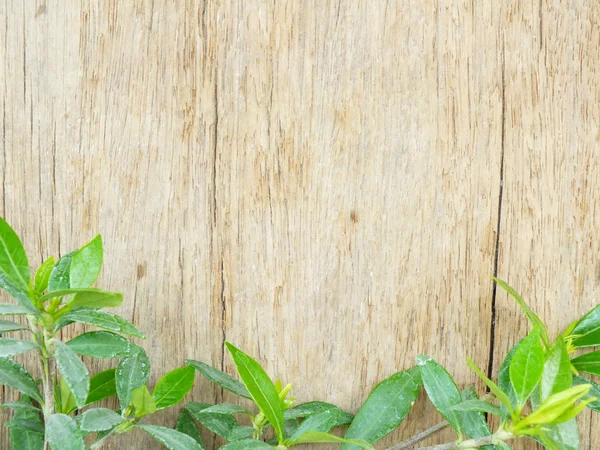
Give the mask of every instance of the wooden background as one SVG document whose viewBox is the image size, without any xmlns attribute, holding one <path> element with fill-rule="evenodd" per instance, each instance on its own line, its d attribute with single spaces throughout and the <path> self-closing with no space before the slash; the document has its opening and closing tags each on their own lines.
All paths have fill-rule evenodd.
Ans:
<svg viewBox="0 0 600 450">
<path fill-rule="evenodd" d="M 596 304 L 600 290 L 599 250 L 600 4 L 591 0 L 450 1 L 436 0 L 301 0 L 76 1 L 13 0 L 0 2 L 0 212 L 24 239 L 32 265 L 82 245 L 98 233 L 103 233 L 107 263 L 99 285 L 126 294 L 121 312 L 150 336 L 144 344 L 154 364 L 153 380 L 192 357 L 232 371 L 232 362 L 223 350 L 224 339 L 237 344 L 265 364 L 271 374 L 292 382 L 298 400 L 325 399 L 354 412 L 377 381 L 413 364 L 417 353 L 427 353 L 446 365 L 463 387 L 476 380 L 463 361 L 470 355 L 480 366 L 497 368 L 507 351 L 529 329 L 513 301 L 493 287 L 489 277 L 495 273 L 517 287 L 555 332 Z M 422 399 L 406 422 L 380 449 L 440 420 L 436 412 Z M 582 418 L 582 449 L 600 448 L 599 419 Z M 137 431 L 123 438 L 110 448 L 158 449 L 158 445 Z M 192 398 L 206 402 L 220 401 L 221 392 L 198 377 Z M 170 409 L 152 420 L 173 426 L 177 411 Z M 8 447 L 5 429 L 1 431 L 0 448 Z"/>
</svg>

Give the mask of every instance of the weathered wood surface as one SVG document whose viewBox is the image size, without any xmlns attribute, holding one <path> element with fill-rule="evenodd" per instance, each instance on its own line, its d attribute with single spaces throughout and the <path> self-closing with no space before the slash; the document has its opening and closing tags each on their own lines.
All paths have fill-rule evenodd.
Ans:
<svg viewBox="0 0 600 450">
<path fill-rule="evenodd" d="M 428 353 L 447 366 L 463 386 L 476 381 L 463 362 L 468 355 L 481 366 L 498 365 L 509 347 L 526 332 L 526 323 L 504 293 L 494 293 L 490 275 L 495 272 L 517 286 L 555 331 L 595 304 L 599 288 L 597 265 L 600 181 L 597 153 L 600 127 L 599 8 L 594 2 L 510 1 L 345 1 L 131 1 L 15 1 L 0 2 L 0 212 L 24 238 L 33 265 L 83 244 L 100 231 L 104 237 L 108 263 L 99 284 L 126 293 L 122 312 L 150 335 L 146 343 L 157 376 L 194 357 L 231 370 L 233 365 L 222 349 L 228 339 L 258 357 L 274 375 L 293 382 L 298 400 L 325 399 L 354 411 L 377 381 L 413 364 L 417 353 Z M 409 420 L 381 448 L 440 420 L 429 405 L 420 400 Z M 581 448 L 599 447 L 598 422 L 585 417 Z M 139 432 L 120 439 L 112 448 L 159 448 Z M 209 403 L 220 398 L 221 392 L 199 378 L 192 398 Z M 153 420 L 173 424 L 177 412 L 170 409 Z M 8 447 L 6 431 L 0 431 L 0 448 Z"/>
</svg>

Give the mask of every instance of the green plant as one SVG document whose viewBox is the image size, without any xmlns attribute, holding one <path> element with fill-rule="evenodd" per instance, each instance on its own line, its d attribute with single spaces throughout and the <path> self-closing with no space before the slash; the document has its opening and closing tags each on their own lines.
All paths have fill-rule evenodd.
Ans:
<svg viewBox="0 0 600 450">
<path fill-rule="evenodd" d="M 32 279 L 26 253 L 19 238 L 9 225 L 0 217 L 0 286 L 16 300 L 17 304 L 0 304 L 0 316 L 25 316 L 27 324 L 0 320 L 0 383 L 23 394 L 17 402 L 4 403 L 1 407 L 14 409 L 13 419 L 5 424 L 9 429 L 13 450 L 85 450 L 87 441 L 92 449 L 100 448 L 110 437 L 126 432 L 136 426 L 144 430 L 162 442 L 175 439 L 188 444 L 185 448 L 194 449 L 195 442 L 185 434 L 166 428 L 137 424 L 145 416 L 178 403 L 193 386 L 194 370 L 187 366 L 170 372 L 160 379 L 151 395 L 146 385 L 150 374 L 150 361 L 145 351 L 124 336 L 144 338 L 141 332 L 125 319 L 101 310 L 122 304 L 122 294 L 115 292 L 108 292 L 90 287 L 99 275 L 103 260 L 102 239 L 98 236 L 81 248 L 65 255 L 55 262 L 52 256 L 42 264 Z M 80 356 L 95 358 L 120 358 L 116 368 L 101 372 L 91 377 Z M 39 362 L 41 378 L 37 380 L 11 356 L 35 351 Z M 61 330 L 73 323 L 82 323 L 102 330 L 83 333 L 66 342 L 60 339 Z M 116 412 L 110 409 L 90 406 L 115 395 L 119 398 L 120 409 Z M 4 337 L 8 332 L 23 332 L 28 340 Z"/>
</svg>

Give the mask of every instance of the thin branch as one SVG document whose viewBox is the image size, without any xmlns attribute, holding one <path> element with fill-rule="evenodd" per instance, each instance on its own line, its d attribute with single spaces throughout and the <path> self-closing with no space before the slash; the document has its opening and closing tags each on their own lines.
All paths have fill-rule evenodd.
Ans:
<svg viewBox="0 0 600 450">
<path fill-rule="evenodd" d="M 443 421 L 424 431 L 416 435 L 409 439 L 394 446 L 389 448 L 388 450 L 399 450 L 408 449 L 425 439 L 447 427 L 450 424 L 446 421 Z"/>
</svg>

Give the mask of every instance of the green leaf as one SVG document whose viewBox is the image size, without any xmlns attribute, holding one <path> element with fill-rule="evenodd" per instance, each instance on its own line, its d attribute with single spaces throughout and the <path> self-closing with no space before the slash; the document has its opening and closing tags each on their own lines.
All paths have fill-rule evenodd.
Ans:
<svg viewBox="0 0 600 450">
<path fill-rule="evenodd" d="M 517 403 L 520 410 L 523 407 L 529 397 L 540 381 L 542 376 L 544 365 L 544 351 L 540 341 L 539 329 L 536 328 L 522 341 L 512 358 L 509 369 L 510 379 L 515 392 Z"/>
<path fill-rule="evenodd" d="M 475 411 L 457 411 L 461 422 L 461 427 L 470 438 L 478 438 L 488 436 L 491 434 L 490 430 L 487 424 L 485 416 L 479 412 Z M 461 398 L 463 402 L 474 400 L 479 400 L 475 389 L 471 387 L 466 389 L 461 392 Z M 487 445 L 480 448 L 487 450 L 496 450 L 499 448 L 494 445 Z"/>
<path fill-rule="evenodd" d="M 512 407 L 516 406 L 516 395 L 514 389 L 510 380 L 510 366 L 513 357 L 523 340 L 520 340 L 508 353 L 500 367 L 498 374 L 498 385 L 503 392 L 506 393 L 510 400 Z M 508 411 L 512 411 L 511 407 Z"/>
<path fill-rule="evenodd" d="M 571 363 L 565 341 L 561 336 L 559 336 L 547 355 L 544 365 L 542 377 L 540 385 L 540 399 L 543 403 L 550 395 L 560 392 L 572 386 L 572 380 Z"/>
<path fill-rule="evenodd" d="M 23 307 L 18 305 L 12 304 L 8 304 L 4 303 L 0 305 L 0 316 L 7 315 L 28 315 L 33 313 L 32 310 Z"/>
<path fill-rule="evenodd" d="M 36 400 L 41 403 L 43 403 L 42 397 L 35 382 L 29 373 L 18 363 L 8 358 L 0 358 L 0 385 L 4 385 L 16 390 Z"/>
<path fill-rule="evenodd" d="M 360 448 L 374 450 L 374 448 L 368 442 L 356 439 L 351 439 L 341 438 L 331 434 L 323 432 L 313 431 L 307 431 L 301 436 L 295 440 L 295 444 L 312 443 L 338 443 L 351 444 Z"/>
<path fill-rule="evenodd" d="M 114 307 L 122 305 L 122 293 L 108 292 L 93 288 L 73 288 L 71 289 L 62 289 L 49 292 L 40 297 L 40 301 L 45 301 L 53 298 L 71 296 L 70 300 L 67 303 L 68 309 L 62 313 L 64 314 L 75 308 L 81 308 L 85 307 L 98 309 L 108 307 Z"/>
<path fill-rule="evenodd" d="M 32 302 L 28 295 L 27 290 L 25 290 L 19 285 L 18 285 L 5 274 L 0 271 L 0 288 L 6 291 L 10 295 L 17 300 L 17 301 L 22 307 L 28 311 L 27 314 L 35 315 L 39 315 L 38 311 Z"/>
<path fill-rule="evenodd" d="M 0 334 L 8 332 L 24 330 L 28 330 L 28 327 L 25 326 L 11 321 L 5 320 L 0 320 Z"/>
<path fill-rule="evenodd" d="M 43 431 L 42 433 L 20 428 L 14 427 L 9 430 L 11 446 L 15 450 L 43 450 L 44 438 Z M 15 408 L 13 420 L 35 422 L 43 429 L 43 424 L 40 411 L 32 405 L 31 400 L 26 396 L 22 396 L 18 402 L 14 402 L 12 407 L 7 403 L 2 406 Z"/>
<path fill-rule="evenodd" d="M 195 422 L 190 412 L 185 409 L 181 409 L 177 422 L 176 426 L 176 430 L 187 435 L 191 437 L 203 448 L 203 443 L 201 435 Z"/>
<path fill-rule="evenodd" d="M 517 424 L 517 429 L 523 429 L 527 426 L 534 425 L 542 425 L 563 422 L 556 420 L 573 408 L 576 402 L 589 393 L 591 386 L 587 385 L 578 385 L 552 395 L 545 400 L 540 406 Z"/>
<path fill-rule="evenodd" d="M 600 412 L 600 386 L 591 380 L 588 379 L 581 376 L 573 376 L 573 386 L 585 384 L 591 386 L 590 391 L 582 400 L 587 400 L 590 398 L 596 398 L 596 400 L 591 402 L 587 404 L 587 407 L 593 410 L 593 411 Z"/>
<path fill-rule="evenodd" d="M 132 350 L 133 344 L 125 338 L 113 333 L 102 331 L 95 331 L 82 334 L 70 340 L 67 344 L 72 351 L 81 355 L 97 358 L 114 358 L 129 355 Z"/>
<path fill-rule="evenodd" d="M 531 309 L 518 293 L 514 289 L 501 279 L 494 277 L 492 277 L 493 280 L 517 301 L 517 302 L 534 328 L 539 328 L 540 336 L 543 341 L 548 348 L 549 342 L 548 336 L 545 325 L 541 320 Z"/>
<path fill-rule="evenodd" d="M 504 416 L 504 414 L 500 408 L 483 400 L 474 399 L 472 400 L 467 400 L 460 403 L 449 408 L 452 410 L 463 411 L 475 411 L 487 413 L 495 415 Z"/>
<path fill-rule="evenodd" d="M 25 250 L 18 236 L 15 232 L 4 219 L 0 217 L 0 271 L 7 275 L 10 279 L 24 290 L 27 291 L 29 288 L 30 275 L 28 262 Z"/>
<path fill-rule="evenodd" d="M 56 402 L 60 408 L 57 412 L 69 414 L 77 409 L 77 405 L 74 397 L 64 377 L 61 377 L 60 380 L 58 392 L 59 396 L 59 402 Z"/>
<path fill-rule="evenodd" d="M 243 407 L 238 405 L 228 404 L 216 404 L 218 405 L 211 406 L 207 408 L 202 410 L 202 414 L 210 413 L 215 414 L 240 414 L 238 413 L 252 415 L 247 409 Z"/>
<path fill-rule="evenodd" d="M 87 288 L 95 282 L 100 272 L 103 262 L 103 249 L 101 236 L 97 235 L 94 239 L 76 252 L 73 256 L 70 267 L 70 287 L 75 288 Z"/>
<path fill-rule="evenodd" d="M 42 264 L 38 269 L 34 278 L 34 287 L 37 292 L 40 293 L 44 292 L 48 287 L 48 285 L 51 273 L 55 265 L 54 257 L 52 256 L 42 263 Z"/>
<path fill-rule="evenodd" d="M 89 373 L 85 365 L 73 351 L 70 347 L 60 341 L 55 340 L 56 352 L 56 360 L 58 368 L 75 399 L 77 405 L 80 409 L 85 405 L 90 385 Z"/>
<path fill-rule="evenodd" d="M 136 351 L 132 351 L 131 355 L 121 360 L 117 366 L 115 378 L 117 394 L 120 400 L 121 408 L 127 406 L 131 400 L 131 395 L 134 390 L 143 385 L 148 381 L 150 372 L 150 361 L 145 351 L 139 347 L 135 347 Z"/>
<path fill-rule="evenodd" d="M 39 433 L 44 433 L 44 425 L 37 421 L 23 420 L 14 419 L 7 422 L 6 421 L 5 426 L 9 428 L 20 428 L 18 429 Z"/>
<path fill-rule="evenodd" d="M 221 447 L 220 446 L 220 450 L 236 450 L 259 449 L 272 449 L 276 448 L 264 442 L 258 440 L 250 439 L 242 440 L 231 442 Z"/>
<path fill-rule="evenodd" d="M 185 405 L 185 409 L 189 411 L 193 417 L 197 420 L 204 426 L 214 433 L 226 439 L 228 438 L 232 431 L 239 424 L 232 415 L 216 413 L 205 413 L 202 411 L 214 405 L 210 405 L 193 402 L 190 402 Z"/>
<path fill-rule="evenodd" d="M 70 275 L 70 267 L 72 259 L 76 251 L 73 251 L 61 257 L 54 267 L 50 275 L 48 286 L 48 291 L 55 291 L 62 290 L 70 288 L 70 283 L 69 279 Z"/>
<path fill-rule="evenodd" d="M 80 427 L 83 432 L 91 433 L 106 430 L 108 430 L 121 423 L 124 419 L 118 414 L 110 409 L 102 408 L 95 408 L 85 411 L 81 417 Z"/>
<path fill-rule="evenodd" d="M 274 428 L 279 442 L 283 442 L 284 436 L 283 412 L 280 399 L 272 381 L 261 366 L 253 359 L 230 343 L 225 343 L 232 357 L 238 371 L 239 375 L 255 403 Z"/>
<path fill-rule="evenodd" d="M 356 415 L 345 435 L 346 439 L 360 439 L 371 443 L 375 443 L 396 428 L 404 419 L 410 410 L 419 393 L 421 382 L 419 368 L 412 368 L 408 370 L 399 372 L 379 383 L 372 391 Z M 345 444 L 340 448 L 347 450 L 358 448 L 356 444 Z"/>
<path fill-rule="evenodd" d="M 338 412 L 334 410 L 327 410 L 311 416 L 303 421 L 288 440 L 288 445 L 292 445 L 306 433 L 311 431 L 324 432 L 328 432 L 339 424 Z"/>
<path fill-rule="evenodd" d="M 85 447 L 82 435 L 79 432 L 75 420 L 68 416 L 63 414 L 52 414 L 49 418 L 46 424 L 46 437 L 51 445 L 52 450 L 85 450 Z"/>
<path fill-rule="evenodd" d="M 235 441 L 244 440 L 250 437 L 254 433 L 254 428 L 249 426 L 237 425 L 239 426 L 234 427 L 226 439 L 229 441 Z"/>
<path fill-rule="evenodd" d="M 580 450 L 579 433 L 578 425 L 576 420 L 573 419 L 566 422 L 558 424 L 547 425 L 543 427 L 548 429 L 548 434 L 558 446 L 562 450 Z"/>
<path fill-rule="evenodd" d="M 62 316 L 57 323 L 55 329 L 58 330 L 74 322 L 77 322 L 98 327 L 107 330 L 145 339 L 145 337 L 136 327 L 120 316 L 99 310 L 88 308 L 81 308 L 67 313 Z"/>
<path fill-rule="evenodd" d="M 571 362 L 575 368 L 579 371 L 584 372 L 595 375 L 600 375 L 600 351 L 595 351 L 580 356 L 571 360 Z"/>
<path fill-rule="evenodd" d="M 579 336 L 571 343 L 576 347 L 587 347 L 600 345 L 600 304 L 586 314 L 577 324 L 570 334 L 574 336 Z"/>
<path fill-rule="evenodd" d="M 138 425 L 137 427 L 145 431 L 165 446 L 170 450 L 202 450 L 202 446 L 191 437 L 185 434 L 175 430 L 163 427 L 151 425 Z"/>
<path fill-rule="evenodd" d="M 38 407 L 34 406 L 30 403 L 29 403 L 18 401 L 14 402 L 6 402 L 0 405 L 0 408 L 7 409 L 28 409 L 26 410 L 41 412 L 41 411 Z"/>
<path fill-rule="evenodd" d="M 17 355 L 23 353 L 39 348 L 36 344 L 30 341 L 8 338 L 0 338 L 0 357 L 4 357 Z"/>
<path fill-rule="evenodd" d="M 330 403 L 317 401 L 300 404 L 284 411 L 284 419 L 306 418 L 326 410 L 340 411 L 338 415 L 343 423 L 339 425 L 349 425 L 352 421 L 354 417 L 353 415 L 342 410 L 336 406 Z"/>
<path fill-rule="evenodd" d="M 110 397 L 116 394 L 115 369 L 110 369 L 99 373 L 90 379 L 90 389 L 86 401 L 86 405 L 91 404 Z"/>
<path fill-rule="evenodd" d="M 237 395 L 248 399 L 252 399 L 251 395 L 243 384 L 229 375 L 221 371 L 202 362 L 193 360 L 186 360 L 185 363 L 190 366 L 194 367 L 194 369 L 206 378 L 223 388 Z"/>
<path fill-rule="evenodd" d="M 132 392 L 132 398 L 131 403 L 135 409 L 135 417 L 141 418 L 147 415 L 152 414 L 157 410 L 157 404 L 148 390 L 147 386 L 143 385 Z"/>
<path fill-rule="evenodd" d="M 511 401 L 508 395 L 497 385 L 484 374 L 471 359 L 467 358 L 467 363 L 471 369 L 475 371 L 478 376 L 486 383 L 490 390 L 510 413 L 512 409 Z"/>
<path fill-rule="evenodd" d="M 153 393 L 153 397 L 156 402 L 156 408 L 159 410 L 172 406 L 180 402 L 192 388 L 194 383 L 195 373 L 194 368 L 188 366 L 182 368 L 176 369 L 163 376 L 157 383 Z"/>
</svg>

